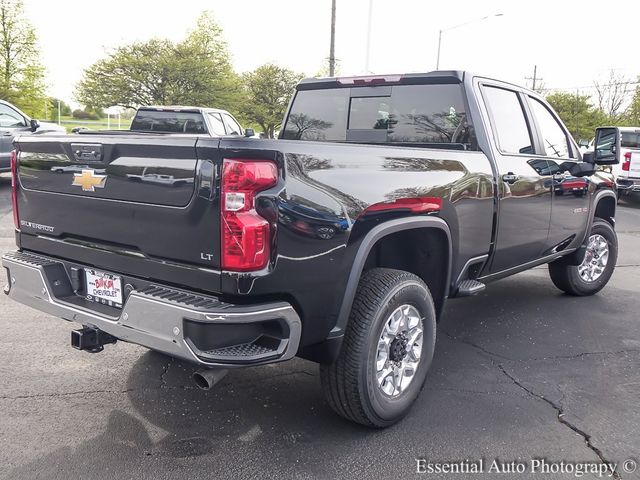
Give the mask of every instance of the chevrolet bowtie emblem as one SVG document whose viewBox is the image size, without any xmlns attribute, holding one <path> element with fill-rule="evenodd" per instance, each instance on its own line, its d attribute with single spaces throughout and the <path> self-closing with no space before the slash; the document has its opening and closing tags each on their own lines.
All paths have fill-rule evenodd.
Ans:
<svg viewBox="0 0 640 480">
<path fill-rule="evenodd" d="M 87 191 L 94 192 L 96 188 L 104 188 L 107 179 L 107 175 L 96 175 L 94 170 L 86 169 L 79 173 L 74 173 L 74 178 L 72 186 L 81 186 L 83 191 Z"/>
</svg>

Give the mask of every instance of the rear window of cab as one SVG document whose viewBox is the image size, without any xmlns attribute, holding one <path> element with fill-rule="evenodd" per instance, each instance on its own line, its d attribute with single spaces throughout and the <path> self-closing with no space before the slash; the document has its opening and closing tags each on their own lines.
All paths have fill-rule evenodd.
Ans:
<svg viewBox="0 0 640 480">
<path fill-rule="evenodd" d="M 640 149 L 640 131 L 636 132 L 622 132 L 621 137 L 621 147 L 625 148 L 634 149 Z"/>
<path fill-rule="evenodd" d="M 202 134 L 207 133 L 202 113 L 193 112 L 186 112 L 146 110 L 139 110 L 133 120 L 131 126 L 130 130 L 135 131 L 142 131 L 164 133 Z"/>
<path fill-rule="evenodd" d="M 418 145 L 466 150 L 478 150 L 477 142 L 471 121 L 467 113 L 461 84 L 433 84 L 429 85 L 404 85 L 307 90 L 298 91 L 291 108 L 281 138 L 296 140 Z"/>
</svg>

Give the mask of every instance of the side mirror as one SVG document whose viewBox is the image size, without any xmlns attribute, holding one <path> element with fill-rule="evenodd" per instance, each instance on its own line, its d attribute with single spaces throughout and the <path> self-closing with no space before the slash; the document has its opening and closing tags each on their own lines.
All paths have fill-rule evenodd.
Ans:
<svg viewBox="0 0 640 480">
<path fill-rule="evenodd" d="M 578 143 L 579 147 L 586 148 L 590 147 L 589 146 L 589 141 L 587 140 L 581 139 Z"/>
<path fill-rule="evenodd" d="M 35 132 L 40 126 L 39 122 L 35 119 L 31 119 L 30 122 L 30 128 L 32 132 Z"/>
<path fill-rule="evenodd" d="M 596 164 L 601 165 L 607 165 L 618 164 L 619 160 L 617 154 L 618 150 L 618 145 L 620 141 L 620 136 L 617 128 L 611 127 L 604 127 L 602 128 L 597 128 L 596 133 L 594 147 L 594 159 Z"/>
<path fill-rule="evenodd" d="M 250 128 L 248 128 L 244 130 L 244 136 L 249 138 L 255 136 L 255 132 L 254 129 Z"/>
</svg>

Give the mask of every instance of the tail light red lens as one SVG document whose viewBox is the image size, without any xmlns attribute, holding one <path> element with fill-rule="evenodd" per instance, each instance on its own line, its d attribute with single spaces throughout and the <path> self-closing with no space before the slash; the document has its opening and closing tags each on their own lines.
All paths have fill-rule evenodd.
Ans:
<svg viewBox="0 0 640 480">
<path fill-rule="evenodd" d="M 267 161 L 244 160 L 238 159 L 225 159 L 223 163 L 221 197 L 221 248 L 222 252 L 221 261 L 223 269 L 234 271 L 249 271 L 262 269 L 267 265 L 270 254 L 271 231 L 269 222 L 258 214 L 255 208 L 255 198 L 256 194 L 276 185 L 278 177 L 277 167 L 274 163 Z"/>
<path fill-rule="evenodd" d="M 13 150 L 10 157 L 11 179 L 11 193 L 13 213 L 14 226 L 16 230 L 20 230 L 20 225 L 18 208 L 17 201 L 17 184 L 18 180 L 17 175 L 17 151 Z"/>
<path fill-rule="evenodd" d="M 622 166 L 622 170 L 625 171 L 630 171 L 631 155 L 633 154 L 630 152 L 626 152 L 624 155 L 624 160 Z"/>
<path fill-rule="evenodd" d="M 384 76 L 369 76 L 349 77 L 345 77 L 337 78 L 337 83 L 345 85 L 365 85 L 394 84 L 398 83 L 403 79 L 402 75 L 388 75 Z"/>
</svg>

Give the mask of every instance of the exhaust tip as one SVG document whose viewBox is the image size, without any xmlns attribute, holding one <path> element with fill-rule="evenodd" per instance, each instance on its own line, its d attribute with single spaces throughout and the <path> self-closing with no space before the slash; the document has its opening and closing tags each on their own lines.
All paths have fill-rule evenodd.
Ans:
<svg viewBox="0 0 640 480">
<path fill-rule="evenodd" d="M 200 372 L 195 372 L 193 375 L 193 379 L 197 387 L 204 390 L 208 390 L 212 387 L 211 386 L 204 377 L 204 376 L 199 373 Z"/>
<path fill-rule="evenodd" d="M 225 377 L 229 370 L 224 369 L 214 368 L 205 368 L 197 371 L 192 375 L 195 384 L 201 389 L 205 390 L 209 390 L 214 387 L 217 383 Z"/>
</svg>

